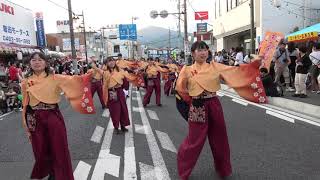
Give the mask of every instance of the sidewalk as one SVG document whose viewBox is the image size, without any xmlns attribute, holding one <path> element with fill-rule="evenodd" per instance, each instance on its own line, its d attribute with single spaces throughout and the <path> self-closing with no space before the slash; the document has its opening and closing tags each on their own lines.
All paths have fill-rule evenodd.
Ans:
<svg viewBox="0 0 320 180">
<path fill-rule="evenodd" d="M 278 107 L 298 113 L 313 117 L 313 118 L 320 119 L 320 94 L 319 94 L 308 92 L 308 98 L 300 98 L 292 97 L 292 94 L 294 94 L 294 92 L 285 92 L 284 96 L 282 97 L 268 97 L 269 104 Z M 226 85 L 222 84 L 221 86 L 221 90 L 229 92 L 234 94 L 238 94 L 233 90 L 235 89 L 230 88 Z"/>
</svg>

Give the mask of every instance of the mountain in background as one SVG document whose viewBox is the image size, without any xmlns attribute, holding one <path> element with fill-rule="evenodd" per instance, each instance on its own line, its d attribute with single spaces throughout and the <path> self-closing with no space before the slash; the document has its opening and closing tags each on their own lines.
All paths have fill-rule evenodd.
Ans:
<svg viewBox="0 0 320 180">
<path fill-rule="evenodd" d="M 169 47 L 169 29 L 159 27 L 151 26 L 142 29 L 138 31 L 138 42 L 149 47 L 154 48 L 164 48 Z M 179 35 L 178 31 L 175 31 L 171 30 L 170 33 L 171 44 L 171 48 L 182 48 L 183 44 L 183 34 L 182 32 L 180 38 Z"/>
</svg>

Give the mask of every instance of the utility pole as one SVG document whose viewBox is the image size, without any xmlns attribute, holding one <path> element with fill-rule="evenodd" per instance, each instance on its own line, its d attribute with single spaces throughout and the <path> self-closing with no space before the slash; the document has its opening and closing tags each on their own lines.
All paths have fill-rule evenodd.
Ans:
<svg viewBox="0 0 320 180">
<path fill-rule="evenodd" d="M 250 9 L 251 25 L 250 33 L 251 39 L 251 54 L 255 54 L 255 46 L 254 31 L 254 27 L 255 29 L 254 24 L 254 0 L 251 0 L 250 3 Z"/>
<path fill-rule="evenodd" d="M 87 49 L 86 34 L 85 21 L 84 12 L 82 11 L 83 24 L 84 34 L 84 40 L 85 50 L 86 64 L 88 64 L 88 60 Z"/>
<path fill-rule="evenodd" d="M 168 54 L 168 58 L 170 58 L 171 54 L 171 30 L 169 26 L 169 43 Z"/>
<path fill-rule="evenodd" d="M 187 26 L 188 28 L 187 23 L 187 0 L 184 0 L 184 47 L 185 55 L 184 59 L 186 63 L 187 59 L 187 58 L 188 44 L 189 44 L 188 41 L 188 31 Z"/>
<path fill-rule="evenodd" d="M 178 0 L 178 29 L 179 37 L 181 37 L 181 0 Z"/>
<path fill-rule="evenodd" d="M 77 74 L 78 74 L 78 68 L 76 56 L 75 41 L 73 25 L 73 16 L 72 9 L 71 0 L 68 0 L 68 4 L 69 20 L 70 36 L 71 46 L 72 58 L 74 73 Z"/>
</svg>

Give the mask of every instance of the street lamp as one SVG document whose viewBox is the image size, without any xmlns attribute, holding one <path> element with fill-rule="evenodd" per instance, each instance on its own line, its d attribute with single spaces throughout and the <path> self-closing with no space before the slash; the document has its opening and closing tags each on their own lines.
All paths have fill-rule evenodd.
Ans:
<svg viewBox="0 0 320 180">
<path fill-rule="evenodd" d="M 85 52 L 86 62 L 88 65 L 88 60 L 87 49 L 86 34 L 85 24 L 85 20 L 83 11 L 82 10 L 82 14 L 78 15 L 74 14 L 75 17 L 72 19 L 76 20 L 80 18 L 78 17 L 81 16 L 82 18 L 82 23 L 83 27 L 81 26 L 78 27 L 82 29 L 83 29 L 84 34 L 84 38 Z"/>
<path fill-rule="evenodd" d="M 131 45 L 132 49 L 132 59 L 134 59 L 135 58 L 134 53 L 134 48 L 135 48 L 134 44 L 134 40 L 132 38 L 131 43 L 132 47 Z M 134 24 L 134 20 L 138 20 L 140 18 L 138 17 L 132 17 L 132 26 Z M 129 35 L 129 37 L 130 37 L 130 36 Z"/>
<path fill-rule="evenodd" d="M 185 54 L 184 58 L 186 62 L 187 57 L 186 59 L 187 54 L 188 44 L 189 41 L 188 40 L 187 23 L 187 13 L 186 4 L 186 0 L 184 0 L 184 11 L 182 12 L 180 12 L 180 8 L 179 7 L 179 12 L 177 13 L 170 13 L 168 11 L 164 10 L 162 10 L 159 14 L 158 11 L 154 10 L 153 9 L 150 13 L 150 17 L 154 19 L 157 18 L 160 14 L 160 17 L 164 18 L 168 17 L 169 14 L 172 15 L 177 15 L 177 14 L 179 15 L 184 14 L 184 49 L 185 53 L 183 54 Z"/>
</svg>

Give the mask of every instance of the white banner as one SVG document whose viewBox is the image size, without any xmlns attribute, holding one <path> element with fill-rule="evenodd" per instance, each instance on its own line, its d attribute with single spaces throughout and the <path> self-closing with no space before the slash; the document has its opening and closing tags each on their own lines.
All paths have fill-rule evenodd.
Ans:
<svg viewBox="0 0 320 180">
<path fill-rule="evenodd" d="M 70 32 L 69 21 L 67 20 L 58 20 L 57 22 L 56 20 L 57 32 L 58 33 L 68 33 Z"/>
<path fill-rule="evenodd" d="M 8 2 L 9 1 L 0 0 L 0 42 L 9 43 L 13 43 L 23 45 L 30 45 L 37 46 L 33 14 L 32 13 L 31 11 L 15 4 Z"/>
<path fill-rule="evenodd" d="M 63 51 L 71 51 L 71 42 L 70 38 L 64 38 L 63 41 Z M 75 46 L 76 50 L 79 50 L 80 48 L 80 40 L 79 38 L 75 38 Z"/>
</svg>

